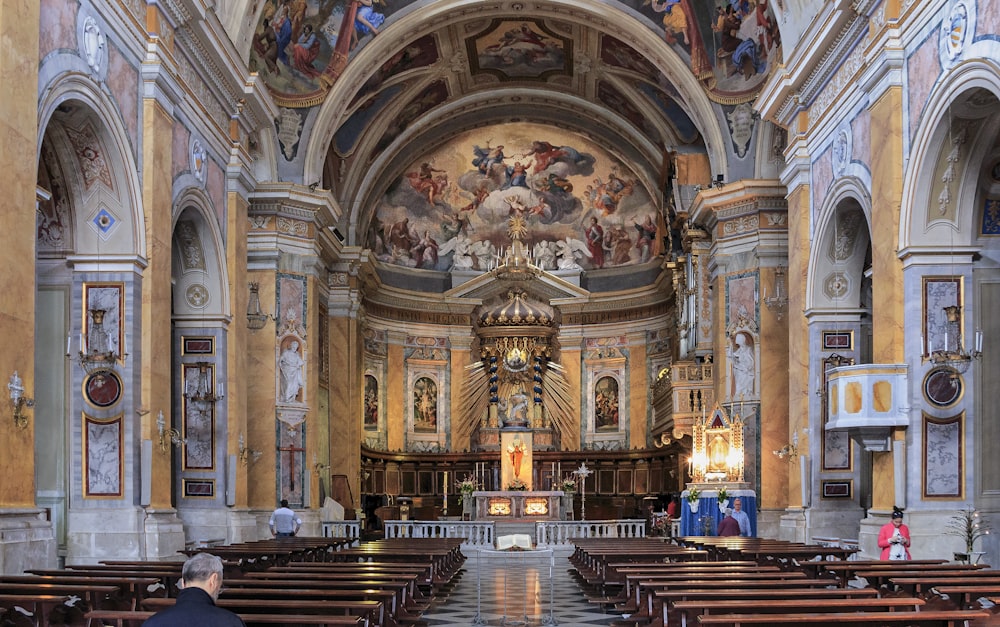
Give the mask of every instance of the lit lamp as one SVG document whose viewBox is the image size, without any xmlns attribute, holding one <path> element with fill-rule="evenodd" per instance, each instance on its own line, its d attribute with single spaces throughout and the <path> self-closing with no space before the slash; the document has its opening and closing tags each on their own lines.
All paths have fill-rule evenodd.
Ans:
<svg viewBox="0 0 1000 627">
<path fill-rule="evenodd" d="M 156 424 L 158 432 L 158 445 L 161 453 L 165 453 L 169 451 L 171 447 L 186 443 L 186 440 L 181 437 L 180 432 L 176 429 L 167 427 L 162 410 L 158 412 Z"/>
<path fill-rule="evenodd" d="M 127 353 L 127 349 L 123 350 L 121 355 L 115 352 L 114 348 L 109 344 L 107 332 L 104 328 L 104 320 L 108 310 L 97 308 L 87 310 L 92 322 L 86 335 L 87 341 L 86 346 L 88 350 L 84 351 L 84 337 L 81 333 L 78 360 L 81 367 L 88 376 L 95 375 L 99 376 L 112 370 L 120 356 L 123 360 Z M 127 346 L 126 341 L 123 335 L 123 343 Z"/>
<path fill-rule="evenodd" d="M 35 400 L 24 395 L 25 390 L 22 379 L 19 376 L 16 370 L 12 375 L 7 385 L 13 407 L 13 419 L 15 424 L 18 428 L 25 429 L 28 425 L 28 417 L 24 412 L 24 408 L 30 408 L 34 406 Z"/>
<path fill-rule="evenodd" d="M 209 370 L 210 362 L 200 361 L 195 364 L 198 368 L 198 378 L 197 385 L 184 395 L 190 400 L 193 401 L 213 403 L 224 398 L 224 385 L 221 381 L 217 386 L 212 386 L 210 378 Z"/>
</svg>

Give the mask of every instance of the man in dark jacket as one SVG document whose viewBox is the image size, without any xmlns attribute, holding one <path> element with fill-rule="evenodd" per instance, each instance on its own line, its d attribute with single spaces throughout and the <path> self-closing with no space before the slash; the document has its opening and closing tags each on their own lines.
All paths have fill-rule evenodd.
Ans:
<svg viewBox="0 0 1000 627">
<path fill-rule="evenodd" d="M 216 606 L 215 602 L 222 588 L 223 576 L 223 564 L 219 557 L 205 553 L 199 553 L 188 559 L 182 569 L 181 589 L 174 605 L 157 613 L 144 622 L 143 626 L 154 627 L 245 627 L 244 622 L 234 613 Z"/>
<path fill-rule="evenodd" d="M 717 529 L 717 536 L 740 536 L 740 531 L 739 524 L 732 514 L 733 510 L 730 508 L 726 508 L 723 520 L 719 522 Z"/>
</svg>

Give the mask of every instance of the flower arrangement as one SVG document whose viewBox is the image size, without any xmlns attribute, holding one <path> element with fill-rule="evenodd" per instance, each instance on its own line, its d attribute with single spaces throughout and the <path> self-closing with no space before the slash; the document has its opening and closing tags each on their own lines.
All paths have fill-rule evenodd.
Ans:
<svg viewBox="0 0 1000 627">
<path fill-rule="evenodd" d="M 980 516 L 979 512 L 971 506 L 960 511 L 951 518 L 946 528 L 945 534 L 961 538 L 965 543 L 967 554 L 973 554 L 975 541 L 989 534 L 992 530 L 988 522 Z M 969 559 L 967 555 L 964 559 Z"/>
<path fill-rule="evenodd" d="M 700 490 L 695 487 L 689 488 L 688 494 L 686 498 L 689 503 L 697 502 L 701 494 Z"/>
<path fill-rule="evenodd" d="M 718 491 L 718 501 L 721 503 L 728 500 L 729 496 L 726 488 L 724 487 Z"/>
<path fill-rule="evenodd" d="M 516 478 L 512 479 L 507 487 L 507 490 L 512 491 L 523 491 L 527 490 L 528 486 L 524 481 L 519 478 L 514 477 Z"/>
<path fill-rule="evenodd" d="M 473 475 L 468 474 L 462 479 L 456 481 L 456 487 L 460 494 L 459 504 L 462 504 L 466 498 L 471 498 L 472 493 L 480 489 L 479 483 Z"/>
<path fill-rule="evenodd" d="M 576 481 L 569 477 L 565 477 L 558 486 L 560 490 L 567 493 L 576 491 Z"/>
</svg>

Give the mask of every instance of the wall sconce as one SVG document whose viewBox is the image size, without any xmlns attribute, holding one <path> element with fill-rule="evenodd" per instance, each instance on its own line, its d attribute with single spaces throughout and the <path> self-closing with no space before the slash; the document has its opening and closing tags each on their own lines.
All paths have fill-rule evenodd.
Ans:
<svg viewBox="0 0 1000 627">
<path fill-rule="evenodd" d="M 318 458 L 314 453 L 313 458 L 313 472 L 318 476 L 322 476 L 326 472 L 330 470 L 330 465 L 321 463 L 318 460 Z"/>
<path fill-rule="evenodd" d="M 239 461 L 243 466 L 247 466 L 251 463 L 256 463 L 262 455 L 262 452 L 247 447 L 243 433 L 240 433 L 238 439 L 238 450 L 237 457 Z"/>
<path fill-rule="evenodd" d="M 25 429 L 28 425 L 28 417 L 24 412 L 24 408 L 30 408 L 34 406 L 35 400 L 24 395 L 25 390 L 22 379 L 19 376 L 17 371 L 14 371 L 7 385 L 13 407 L 13 419 L 15 424 L 18 428 Z"/>
<path fill-rule="evenodd" d="M 794 432 L 792 438 L 792 442 L 784 445 L 782 448 L 772 451 L 775 456 L 782 460 L 790 461 L 799 455 L 797 447 L 798 443 L 798 433 Z"/>
<path fill-rule="evenodd" d="M 156 422 L 158 433 L 158 445 L 161 453 L 166 453 L 170 450 L 171 446 L 177 446 L 182 444 L 186 444 L 186 439 L 182 438 L 179 431 L 173 428 L 167 428 L 162 409 L 158 414 Z"/>
<path fill-rule="evenodd" d="M 277 321 L 277 316 L 265 313 L 262 310 L 259 297 L 259 282 L 248 282 L 249 294 L 247 312 L 248 328 L 253 331 L 259 330 L 264 327 L 269 319 Z"/>
<path fill-rule="evenodd" d="M 764 287 L 763 301 L 769 310 L 775 315 L 778 320 L 781 320 L 786 310 L 788 301 L 785 282 L 786 278 L 785 268 L 782 266 L 775 267 L 775 274 L 774 285 L 775 293 L 768 297 L 766 287 Z"/>
</svg>

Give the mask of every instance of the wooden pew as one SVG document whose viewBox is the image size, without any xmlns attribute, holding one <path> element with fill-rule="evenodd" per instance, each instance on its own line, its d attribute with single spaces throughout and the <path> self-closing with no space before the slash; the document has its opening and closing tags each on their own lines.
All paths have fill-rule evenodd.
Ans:
<svg viewBox="0 0 1000 627">
<path fill-rule="evenodd" d="M 933 590 L 939 595 L 947 595 L 957 607 L 962 608 L 972 607 L 974 602 L 980 598 L 986 597 L 987 598 L 1000 594 L 1000 583 L 993 583 L 984 582 L 977 584 L 960 584 L 939 585 Z M 955 601 L 956 598 L 961 601 Z"/>
<path fill-rule="evenodd" d="M 285 615 L 297 614 L 327 616 L 350 616 L 362 618 L 364 627 L 373 627 L 387 625 L 387 615 L 381 602 L 369 600 L 301 600 L 267 599 L 262 600 L 242 599 L 220 599 L 215 602 L 217 606 L 222 607 L 240 615 L 280 614 Z M 170 598 L 145 599 L 142 604 L 143 609 L 155 612 L 173 605 L 176 599 Z"/>
<path fill-rule="evenodd" d="M 0 575 L 0 589 L 9 584 L 34 584 L 38 583 L 59 584 L 71 586 L 78 584 L 84 585 L 98 583 L 102 585 L 116 586 L 119 590 L 118 598 L 108 597 L 113 604 L 125 603 L 131 609 L 136 609 L 140 600 L 149 596 L 166 596 L 166 590 L 158 579 L 150 578 L 106 577 L 98 581 L 83 574 L 70 572 L 65 575 Z"/>
<path fill-rule="evenodd" d="M 43 627 L 52 624 L 63 624 L 71 621 L 66 618 L 75 612 L 79 612 L 81 617 L 86 608 L 77 608 L 67 605 L 71 599 L 68 595 L 35 593 L 14 593 L 0 592 L 0 607 L 3 611 L 2 618 L 5 623 L 17 624 L 20 618 L 31 624 Z M 20 608 L 29 613 L 27 617 L 15 608 Z"/>
<path fill-rule="evenodd" d="M 697 622 L 697 617 L 719 614 L 751 614 L 801 612 L 805 611 L 823 613 L 865 611 L 896 611 L 903 610 L 914 611 L 926 603 L 921 599 L 913 598 L 874 598 L 838 598 L 731 600 L 694 600 L 674 602 L 671 609 L 680 617 L 681 627 L 686 627 L 689 622 Z"/>
<path fill-rule="evenodd" d="M 790 625 L 808 624 L 812 627 L 831 627 L 847 623 L 872 627 L 880 627 L 896 625 L 909 627 L 915 625 L 931 627 L 945 626 L 950 627 L 964 626 L 969 621 L 989 618 L 989 613 L 984 611 L 958 610 L 943 611 L 926 610 L 917 612 L 892 611 L 880 612 L 835 612 L 793 613 L 775 614 L 771 613 L 757 614 L 724 614 L 699 617 L 699 624 L 709 625 L 739 627 L 743 625 Z"/>
<path fill-rule="evenodd" d="M 240 618 L 250 627 L 258 625 L 315 625 L 329 627 L 361 627 L 364 623 L 364 619 L 359 616 L 333 616 L 298 614 L 239 614 Z M 111 625 L 117 627 L 140 627 L 145 620 L 155 614 L 151 611 L 113 610 L 94 610 L 86 614 L 87 624 L 91 627 Z"/>
<path fill-rule="evenodd" d="M 987 585 L 1000 586 L 1000 572 L 994 571 L 981 571 L 964 573 L 952 571 L 947 571 L 942 573 L 932 572 L 915 576 L 890 577 L 888 583 L 906 592 L 914 594 L 920 594 L 938 586 Z"/>
</svg>

